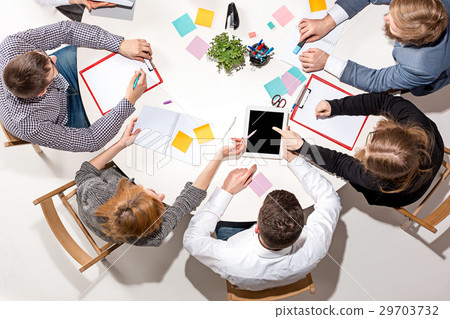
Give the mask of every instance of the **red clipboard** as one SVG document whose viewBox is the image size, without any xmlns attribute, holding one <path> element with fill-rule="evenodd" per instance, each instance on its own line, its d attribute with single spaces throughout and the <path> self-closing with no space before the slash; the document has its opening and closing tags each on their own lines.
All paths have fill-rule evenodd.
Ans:
<svg viewBox="0 0 450 319">
<path fill-rule="evenodd" d="M 355 139 L 351 143 L 347 144 L 340 141 L 321 132 L 317 129 L 296 120 L 295 119 L 297 112 L 301 112 L 300 111 L 306 103 L 308 98 L 305 94 L 309 91 L 311 91 L 310 87 L 311 81 L 316 80 L 330 87 L 331 88 L 343 93 L 347 96 L 352 96 L 352 94 L 313 74 L 300 94 L 294 105 L 294 109 L 290 117 L 290 120 L 308 129 L 321 136 L 326 138 L 339 145 L 349 150 L 353 150 L 354 147 L 367 120 L 368 116 L 365 116 L 361 126 L 357 132 Z"/>
<path fill-rule="evenodd" d="M 85 75 L 88 71 L 93 69 L 94 67 L 98 66 L 103 62 L 104 62 L 113 57 L 119 53 L 112 53 L 96 62 L 80 71 L 79 70 L 80 75 L 84 82 L 101 113 L 103 115 L 104 115 L 110 111 L 115 105 L 111 105 L 113 106 L 105 112 L 100 105 L 98 100 L 94 94 L 93 90 L 89 84 L 88 82 L 89 82 Z M 155 84 L 147 88 L 144 92 L 144 93 L 152 89 L 163 82 L 163 81 L 158 71 L 154 65 L 153 62 L 150 62 L 153 68 L 152 72 L 157 76 L 153 78 L 157 80 Z M 126 89 L 126 87 L 124 87 L 124 93 Z"/>
</svg>

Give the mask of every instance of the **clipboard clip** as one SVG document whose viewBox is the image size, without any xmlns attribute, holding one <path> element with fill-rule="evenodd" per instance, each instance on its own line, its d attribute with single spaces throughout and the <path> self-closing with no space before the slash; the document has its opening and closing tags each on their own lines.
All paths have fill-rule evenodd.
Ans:
<svg viewBox="0 0 450 319">
<path fill-rule="evenodd" d="M 154 67 L 153 63 L 149 60 L 148 59 L 144 59 L 144 61 L 149 71 L 150 72 L 154 71 Z"/>
<path fill-rule="evenodd" d="M 291 110 L 291 114 L 293 112 L 296 106 L 298 106 L 298 108 L 303 109 L 304 105 L 305 105 L 308 98 L 311 92 L 311 89 L 310 89 L 305 86 L 303 86 L 303 88 L 300 92 L 298 97 Z"/>
</svg>

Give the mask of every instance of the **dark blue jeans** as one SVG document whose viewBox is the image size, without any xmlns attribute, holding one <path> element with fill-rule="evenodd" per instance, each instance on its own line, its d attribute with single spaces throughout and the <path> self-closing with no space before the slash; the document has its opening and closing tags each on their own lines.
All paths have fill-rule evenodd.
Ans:
<svg viewBox="0 0 450 319">
<path fill-rule="evenodd" d="M 232 236 L 253 226 L 256 222 L 237 222 L 223 221 L 219 221 L 215 228 L 217 239 L 218 239 L 226 241 L 227 240 Z"/>
<path fill-rule="evenodd" d="M 70 86 L 67 91 L 67 97 L 68 119 L 66 126 L 77 128 L 86 128 L 90 126 L 89 122 L 85 113 L 79 90 L 77 70 L 77 48 L 73 46 L 68 46 L 61 49 L 52 54 L 57 57 L 56 66 L 61 75 L 66 79 Z"/>
</svg>

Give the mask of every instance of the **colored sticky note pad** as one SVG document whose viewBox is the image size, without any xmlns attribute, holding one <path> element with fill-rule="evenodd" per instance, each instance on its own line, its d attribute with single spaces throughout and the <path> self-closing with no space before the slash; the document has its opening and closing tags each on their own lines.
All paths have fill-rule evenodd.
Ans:
<svg viewBox="0 0 450 319">
<path fill-rule="evenodd" d="M 172 141 L 171 145 L 184 153 L 188 150 L 193 140 L 191 137 L 180 131 L 179 131 L 176 136 L 174 140 Z"/>
<path fill-rule="evenodd" d="M 325 0 L 309 0 L 309 1 L 311 12 L 313 12 L 325 10 L 327 9 L 326 2 Z"/>
<path fill-rule="evenodd" d="M 281 96 L 285 94 L 288 91 L 285 85 L 280 77 L 275 78 L 275 79 L 264 85 L 265 88 L 271 99 L 272 98 L 277 94 Z"/>
<path fill-rule="evenodd" d="M 199 60 L 201 59 L 210 47 L 210 45 L 198 36 L 195 36 L 195 37 L 191 42 L 186 49 L 189 52 L 193 55 Z"/>
<path fill-rule="evenodd" d="M 200 8 L 199 7 L 197 14 L 195 22 L 195 24 L 204 26 L 208 27 L 212 27 L 211 26 L 215 12 L 213 11 L 208 10 Z"/>
<path fill-rule="evenodd" d="M 256 37 L 256 32 L 250 32 L 249 34 L 249 38 L 253 38 Z"/>
<path fill-rule="evenodd" d="M 268 27 L 271 29 L 272 29 L 276 26 L 272 23 L 274 22 L 269 21 L 271 22 L 267 23 Z"/>
<path fill-rule="evenodd" d="M 286 72 L 281 78 L 283 82 L 287 89 L 287 92 L 289 96 L 292 96 L 301 83 L 297 78 L 290 73 L 288 72 Z"/>
<path fill-rule="evenodd" d="M 282 27 L 283 27 L 294 18 L 294 16 L 289 10 L 286 6 L 282 5 L 284 6 L 281 7 L 274 13 L 272 15 Z"/>
<path fill-rule="evenodd" d="M 288 71 L 290 73 L 295 77 L 301 81 L 299 82 L 304 82 L 306 80 L 306 76 L 301 72 L 299 68 L 295 67 L 291 67 Z"/>
<path fill-rule="evenodd" d="M 195 25 L 187 13 L 172 22 L 172 23 L 180 35 L 182 37 L 183 37 L 187 34 L 196 29 Z"/>
<path fill-rule="evenodd" d="M 261 172 L 255 176 L 249 186 L 257 195 L 259 197 L 263 196 L 273 185 Z"/>
<path fill-rule="evenodd" d="M 209 124 L 205 124 L 205 125 L 198 127 L 194 129 L 194 132 L 198 140 L 198 143 L 201 144 L 205 143 L 214 139 L 214 136 L 212 132 L 211 128 Z"/>
</svg>

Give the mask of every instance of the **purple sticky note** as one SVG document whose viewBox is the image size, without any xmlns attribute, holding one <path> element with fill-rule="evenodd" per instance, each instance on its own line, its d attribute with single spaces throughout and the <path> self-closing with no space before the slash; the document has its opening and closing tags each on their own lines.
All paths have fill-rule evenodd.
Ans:
<svg viewBox="0 0 450 319">
<path fill-rule="evenodd" d="M 302 82 L 289 72 L 286 72 L 281 78 L 285 86 L 286 86 L 288 95 L 292 96 L 301 83 Z"/>
<path fill-rule="evenodd" d="M 259 198 L 263 195 L 273 186 L 271 182 L 260 172 L 260 173 L 255 176 L 252 181 L 249 185 L 250 188 L 256 193 Z"/>
<path fill-rule="evenodd" d="M 283 27 L 294 18 L 294 16 L 289 10 L 286 6 L 282 5 L 284 6 L 281 7 L 272 15 L 282 27 Z"/>
<path fill-rule="evenodd" d="M 193 55 L 199 60 L 201 59 L 210 47 L 210 45 L 199 37 L 197 35 L 191 42 L 186 49 L 188 51 Z"/>
</svg>

